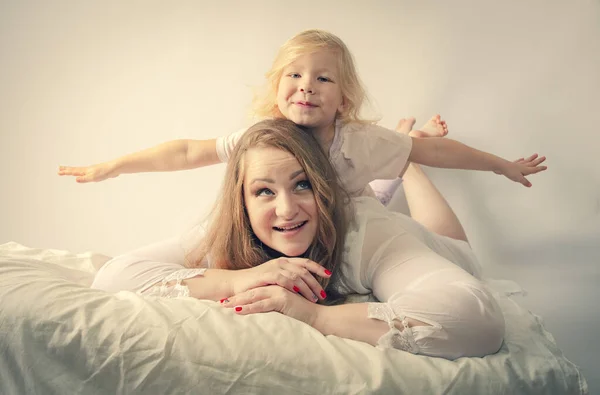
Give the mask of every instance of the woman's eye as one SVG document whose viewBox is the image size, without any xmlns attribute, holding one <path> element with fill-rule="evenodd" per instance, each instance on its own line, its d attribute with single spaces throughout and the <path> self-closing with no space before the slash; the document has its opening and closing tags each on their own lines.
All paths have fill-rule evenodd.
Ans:
<svg viewBox="0 0 600 395">
<path fill-rule="evenodd" d="M 271 196 L 275 194 L 269 189 L 267 188 L 260 188 L 262 189 L 258 189 L 255 193 L 255 196 Z"/>
<path fill-rule="evenodd" d="M 311 189 L 311 185 L 309 181 L 307 180 L 302 180 L 304 181 L 299 181 L 296 186 L 296 189 L 299 190 L 304 190 Z"/>
</svg>

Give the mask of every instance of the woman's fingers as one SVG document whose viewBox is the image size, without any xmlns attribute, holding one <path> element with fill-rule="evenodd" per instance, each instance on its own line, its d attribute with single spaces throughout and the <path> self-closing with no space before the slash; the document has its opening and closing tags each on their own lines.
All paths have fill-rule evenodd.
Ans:
<svg viewBox="0 0 600 395">
<path fill-rule="evenodd" d="M 300 276 L 296 273 L 287 272 L 278 272 L 276 273 L 270 273 L 271 279 L 268 283 L 277 285 L 290 291 L 301 295 L 312 302 L 316 302 L 318 299 L 317 295 L 319 295 L 322 290 L 321 286 L 311 274 L 308 274 L 309 278 L 305 279 Z M 316 291 L 312 290 L 316 287 Z"/>
<path fill-rule="evenodd" d="M 326 278 L 330 277 L 332 273 L 317 263 L 306 258 L 282 258 L 288 262 L 299 266 L 304 268 L 313 273 Z"/>
<path fill-rule="evenodd" d="M 331 276 L 331 272 L 313 261 L 301 258 L 287 258 L 289 265 L 287 268 L 291 274 L 290 273 L 290 278 L 298 289 L 291 289 L 294 291 L 300 293 L 308 299 L 314 301 L 326 298 L 326 294 L 322 287 L 313 275 L 312 273 L 328 278 Z M 309 287 L 306 290 L 304 286 Z"/>
<path fill-rule="evenodd" d="M 251 278 L 247 281 L 239 280 L 239 286 L 234 287 L 237 293 L 240 293 L 250 289 L 264 287 L 271 285 L 277 285 L 299 295 L 312 302 L 316 302 L 320 299 L 325 299 L 327 296 L 316 276 L 319 276 L 327 278 L 331 276 L 331 272 L 315 262 L 305 258 L 285 258 L 281 257 L 270 261 L 249 270 Z"/>
<path fill-rule="evenodd" d="M 280 287 L 269 286 L 253 289 L 226 299 L 221 303 L 226 307 L 233 308 L 235 312 L 241 315 L 274 311 L 280 311 L 281 298 L 285 297 L 286 290 Z"/>
</svg>

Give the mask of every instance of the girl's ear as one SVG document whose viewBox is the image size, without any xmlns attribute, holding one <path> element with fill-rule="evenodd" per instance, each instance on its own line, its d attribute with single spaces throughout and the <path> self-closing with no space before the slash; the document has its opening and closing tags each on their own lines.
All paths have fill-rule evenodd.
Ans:
<svg viewBox="0 0 600 395">
<path fill-rule="evenodd" d="M 340 115 L 345 114 L 346 110 L 347 99 L 344 97 L 342 97 L 342 100 L 339 106 L 338 105 L 337 114 Z"/>
</svg>

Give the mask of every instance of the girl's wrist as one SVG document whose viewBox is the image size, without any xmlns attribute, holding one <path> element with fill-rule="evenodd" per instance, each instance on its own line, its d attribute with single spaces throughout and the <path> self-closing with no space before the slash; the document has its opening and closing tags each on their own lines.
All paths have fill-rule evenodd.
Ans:
<svg viewBox="0 0 600 395">
<path fill-rule="evenodd" d="M 107 164 L 109 168 L 109 173 L 110 177 L 116 177 L 121 174 L 120 173 L 120 169 L 122 168 L 123 164 L 121 160 L 122 159 L 116 159 L 111 161 L 107 162 Z"/>
</svg>

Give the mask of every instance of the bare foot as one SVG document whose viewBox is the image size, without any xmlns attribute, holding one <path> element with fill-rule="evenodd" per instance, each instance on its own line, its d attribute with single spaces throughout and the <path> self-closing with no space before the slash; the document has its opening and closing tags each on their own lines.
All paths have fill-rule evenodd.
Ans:
<svg viewBox="0 0 600 395">
<path fill-rule="evenodd" d="M 440 115 L 438 114 L 429 119 L 420 129 L 416 130 L 412 130 L 409 134 L 413 137 L 443 137 L 448 134 L 448 129 L 445 121 L 441 119 Z"/>
<path fill-rule="evenodd" d="M 411 131 L 416 121 L 414 117 L 410 117 L 405 119 L 400 119 L 396 127 L 396 131 L 397 131 L 404 134 L 410 134 Z"/>
</svg>

